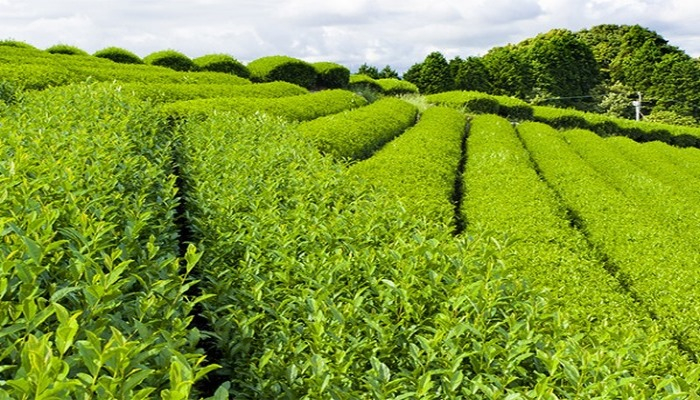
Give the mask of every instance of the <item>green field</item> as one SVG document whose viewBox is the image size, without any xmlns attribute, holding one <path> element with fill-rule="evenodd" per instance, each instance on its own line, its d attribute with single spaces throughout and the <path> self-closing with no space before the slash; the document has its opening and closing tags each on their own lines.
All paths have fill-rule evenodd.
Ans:
<svg viewBox="0 0 700 400">
<path fill-rule="evenodd" d="M 700 204 L 700 133 L 694 128 L 641 123 L 561 109 L 533 106 L 516 99 L 473 92 L 449 92 L 426 96 L 382 94 L 375 100 L 343 88 L 318 90 L 307 64 L 304 87 L 290 82 L 251 81 L 225 72 L 177 71 L 160 66 L 116 63 L 102 58 L 0 46 L 0 399 L 648 399 L 697 399 L 700 385 Z"/>
</svg>

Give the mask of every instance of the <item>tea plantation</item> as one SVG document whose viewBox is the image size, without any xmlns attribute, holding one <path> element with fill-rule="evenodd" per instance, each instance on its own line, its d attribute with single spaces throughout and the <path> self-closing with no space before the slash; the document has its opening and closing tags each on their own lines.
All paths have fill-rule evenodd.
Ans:
<svg viewBox="0 0 700 400">
<path fill-rule="evenodd" d="M 412 88 L 396 96 L 397 82 L 381 82 L 388 88 L 375 102 L 354 92 L 344 67 L 275 56 L 251 62 L 250 69 L 225 54 L 187 62 L 180 53 L 156 54 L 143 60 L 116 47 L 92 56 L 77 49 L 57 48 L 49 52 L 5 41 L 0 47 L 0 399 L 685 399 L 698 398 L 700 341 L 700 129 L 605 118 L 599 115 L 530 105 L 516 99 L 473 92 L 448 92 L 419 97 Z M 296 73 L 303 81 L 284 79 Z"/>
</svg>

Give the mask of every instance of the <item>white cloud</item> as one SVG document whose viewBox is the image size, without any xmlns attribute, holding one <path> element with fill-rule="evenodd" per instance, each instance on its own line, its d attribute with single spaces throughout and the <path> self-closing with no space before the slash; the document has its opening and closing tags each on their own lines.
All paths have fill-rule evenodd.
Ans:
<svg viewBox="0 0 700 400">
<path fill-rule="evenodd" d="M 354 68 L 365 62 L 381 67 L 388 64 L 401 71 L 422 60 L 430 51 L 441 51 L 446 57 L 482 55 L 492 47 L 517 42 L 554 28 L 577 30 L 604 23 L 641 25 L 657 31 L 671 42 L 695 56 L 700 55 L 700 9 L 693 0 L 529 0 L 431 0 L 367 0 L 345 1 L 289 0 L 166 0 L 102 2 L 90 0 L 0 0 L 0 38 L 15 38 L 42 48 L 61 42 L 78 46 L 90 52 L 109 46 L 124 47 L 142 56 L 167 48 L 173 48 L 194 57 L 210 53 L 228 53 L 243 61 L 274 54 L 284 54 L 314 61 L 335 61 Z"/>
</svg>

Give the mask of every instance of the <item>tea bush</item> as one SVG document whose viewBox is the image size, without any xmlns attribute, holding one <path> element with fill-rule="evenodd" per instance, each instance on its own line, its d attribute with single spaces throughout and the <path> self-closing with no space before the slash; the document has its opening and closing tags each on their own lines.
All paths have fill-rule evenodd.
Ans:
<svg viewBox="0 0 700 400">
<path fill-rule="evenodd" d="M 120 48 L 116 47 L 108 47 L 98 51 L 93 54 L 95 57 L 108 59 L 117 63 L 124 64 L 143 64 L 144 62 L 140 57 L 133 53 L 125 49 Z"/>
<path fill-rule="evenodd" d="M 197 66 L 198 70 L 227 73 L 246 78 L 250 78 L 250 72 L 246 66 L 231 56 L 226 54 L 210 54 L 193 59 L 194 64 Z"/>
<path fill-rule="evenodd" d="M 145 57 L 143 61 L 147 64 L 150 65 L 166 67 L 176 71 L 192 71 L 197 70 L 197 65 L 187 56 L 175 50 L 165 50 L 152 53 Z"/>
<path fill-rule="evenodd" d="M 284 81 L 296 84 L 309 89 L 313 88 L 317 80 L 317 72 L 313 65 L 296 58 L 285 56 L 267 56 L 252 61 L 247 65 L 251 75 L 251 80 L 258 82 Z"/>
</svg>

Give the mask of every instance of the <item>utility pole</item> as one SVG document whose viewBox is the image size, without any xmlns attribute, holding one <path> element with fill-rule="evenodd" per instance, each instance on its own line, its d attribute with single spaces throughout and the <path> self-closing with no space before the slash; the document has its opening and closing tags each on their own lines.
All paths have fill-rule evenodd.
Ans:
<svg viewBox="0 0 700 400">
<path fill-rule="evenodd" d="M 641 92 L 637 92 L 638 96 L 638 100 L 634 101 L 632 101 L 632 105 L 635 107 L 635 111 L 636 121 L 640 121 L 640 120 L 642 116 L 641 110 L 642 104 L 642 96 Z"/>
</svg>

